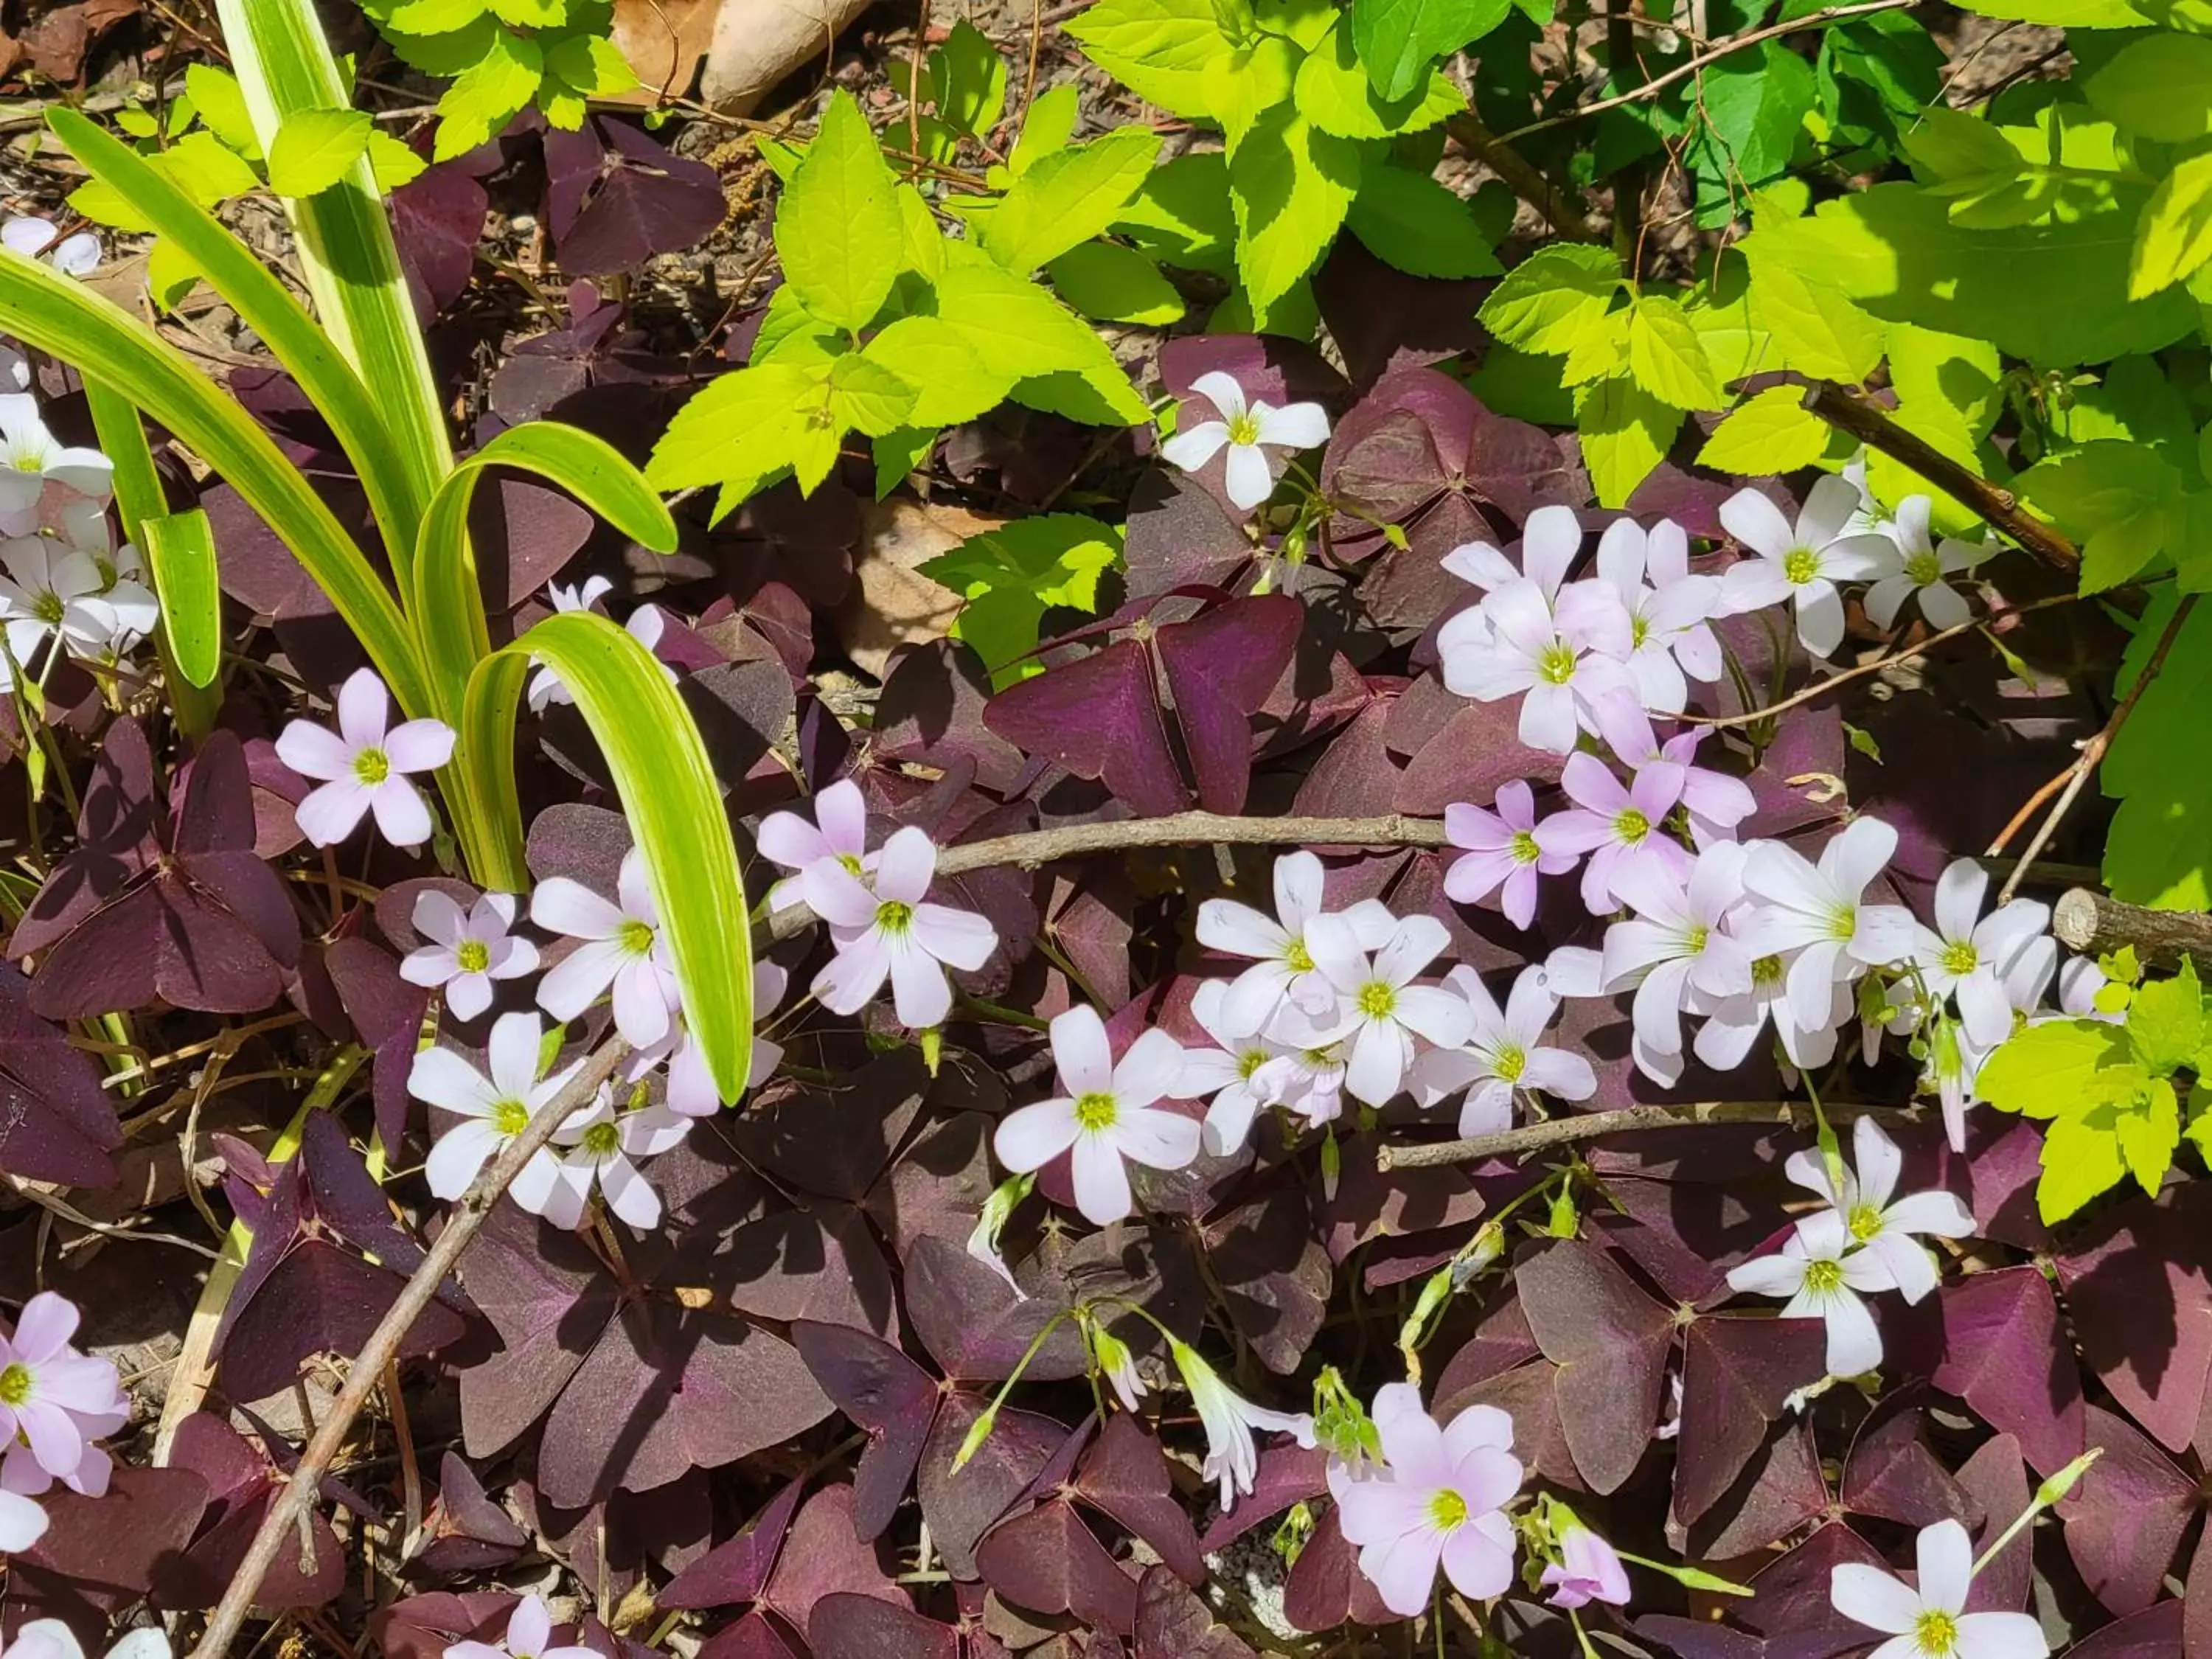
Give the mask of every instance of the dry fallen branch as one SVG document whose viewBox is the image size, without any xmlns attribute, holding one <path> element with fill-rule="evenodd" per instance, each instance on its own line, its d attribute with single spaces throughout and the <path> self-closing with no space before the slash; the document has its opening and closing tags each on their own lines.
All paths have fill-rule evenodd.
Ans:
<svg viewBox="0 0 2212 1659">
<path fill-rule="evenodd" d="M 1645 1105 L 1553 1120 L 1486 1135 L 1425 1144 L 1378 1146 L 1376 1166 L 1384 1170 L 1467 1163 L 1490 1158 L 1512 1157 L 1623 1133 L 1698 1126 L 1774 1124 L 1810 1129 L 1816 1121 L 1813 1107 L 1807 1102 L 1752 1101 Z M 1898 1121 L 1917 1121 L 1926 1112 L 1921 1106 L 1889 1107 L 1869 1103 L 1834 1103 L 1826 1108 L 1831 1121 L 1845 1122 L 1869 1114 Z"/>
<path fill-rule="evenodd" d="M 2059 941 L 2077 952 L 2091 956 L 2131 946 L 2144 963 L 2172 969 L 2186 957 L 2195 963 L 2201 975 L 2212 976 L 2212 916 L 2200 913 L 2154 910 L 2117 901 L 2082 887 L 2064 892 L 2053 909 L 2052 931 Z"/>
</svg>

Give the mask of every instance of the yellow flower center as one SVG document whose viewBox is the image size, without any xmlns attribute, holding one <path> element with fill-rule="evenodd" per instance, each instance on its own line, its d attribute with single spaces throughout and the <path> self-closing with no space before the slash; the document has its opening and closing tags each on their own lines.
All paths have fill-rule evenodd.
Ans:
<svg viewBox="0 0 2212 1659">
<path fill-rule="evenodd" d="M 1225 422 L 1230 442 L 1233 445 L 1245 447 L 1255 445 L 1260 441 L 1260 429 L 1258 419 L 1249 410 L 1231 415 Z"/>
<path fill-rule="evenodd" d="M 1118 1109 L 1115 1097 L 1110 1093 L 1093 1091 L 1081 1095 L 1074 1102 L 1074 1115 L 1079 1126 L 1083 1131 L 1094 1133 L 1110 1128 L 1117 1121 Z"/>
<path fill-rule="evenodd" d="M 488 945 L 479 939 L 464 939 L 456 948 L 455 957 L 457 964 L 463 973 L 481 974 L 489 966 L 490 954 Z"/>
<path fill-rule="evenodd" d="M 1840 1263 L 1832 1259 L 1814 1260 L 1808 1264 L 1805 1279 L 1806 1287 L 1817 1294 L 1828 1295 L 1843 1286 L 1843 1270 Z"/>
<path fill-rule="evenodd" d="M 1302 939 L 1291 939 L 1285 949 L 1284 961 L 1294 972 L 1302 973 L 1314 971 L 1315 963 Z"/>
<path fill-rule="evenodd" d="M 620 1132 L 617 1125 L 611 1121 L 592 1125 L 582 1134 L 580 1143 L 581 1150 L 592 1158 L 602 1159 L 611 1156 L 620 1149 Z"/>
<path fill-rule="evenodd" d="M 33 1392 L 33 1378 L 31 1370 L 21 1362 L 14 1362 L 0 1371 L 0 1403 L 11 1407 L 18 1407 L 27 1402 Z"/>
<path fill-rule="evenodd" d="M 1829 930 L 1832 938 L 1840 942 L 1848 942 L 1854 937 L 1856 931 L 1856 905 L 1844 904 L 1833 908 L 1829 921 Z"/>
<path fill-rule="evenodd" d="M 838 863 L 848 872 L 857 878 L 864 878 L 866 872 L 862 861 L 858 856 L 849 854 L 840 854 L 836 855 Z"/>
<path fill-rule="evenodd" d="M 1768 955 L 1755 959 L 1752 965 L 1752 975 L 1755 987 L 1771 989 L 1783 981 L 1784 971 L 1781 957 L 1777 955 Z"/>
<path fill-rule="evenodd" d="M 1903 568 L 1909 580 L 1917 586 L 1923 586 L 1930 585 L 1940 580 L 1942 573 L 1938 557 L 1932 552 L 1916 555 L 1905 561 Z"/>
<path fill-rule="evenodd" d="M 912 905 L 898 901 L 887 901 L 880 903 L 877 915 L 877 927 L 886 935 L 895 937 L 903 936 L 910 927 L 914 913 Z"/>
<path fill-rule="evenodd" d="M 1638 846 L 1648 836 L 1651 827 L 1648 817 L 1639 810 L 1630 806 L 1618 813 L 1614 820 L 1614 832 L 1617 839 L 1622 845 L 1631 847 Z"/>
<path fill-rule="evenodd" d="M 1238 1061 L 1238 1075 L 1241 1080 L 1249 1080 L 1265 1062 L 1268 1057 L 1263 1049 L 1250 1049 L 1240 1055 Z"/>
<path fill-rule="evenodd" d="M 1540 678 L 1550 684 L 1565 684 L 1572 679 L 1576 666 L 1576 653 L 1565 641 L 1555 639 L 1542 649 L 1537 665 L 1537 672 Z"/>
<path fill-rule="evenodd" d="M 1948 944 L 1940 957 L 1941 966 L 1952 975 L 1961 976 L 1972 973 L 1978 964 L 1978 952 L 1970 939 L 1962 939 Z"/>
<path fill-rule="evenodd" d="M 1517 1045 L 1509 1043 L 1500 1046 L 1492 1056 L 1492 1069 L 1496 1076 L 1509 1082 L 1516 1082 L 1525 1070 L 1528 1057 L 1525 1050 Z"/>
<path fill-rule="evenodd" d="M 1542 855 L 1540 847 L 1531 830 L 1516 830 L 1509 843 L 1508 852 L 1515 862 L 1523 865 L 1535 865 Z"/>
<path fill-rule="evenodd" d="M 1915 1622 L 1914 1636 L 1920 1652 L 1932 1659 L 1948 1659 L 1957 1650 L 1959 1632 L 1957 1618 L 1953 1614 L 1938 1609 L 1929 1609 L 1920 1613 Z"/>
<path fill-rule="evenodd" d="M 1710 929 L 1705 924 L 1698 923 L 1692 926 L 1684 935 L 1684 945 L 1690 954 L 1702 953 L 1706 948 L 1710 937 Z"/>
<path fill-rule="evenodd" d="M 655 939 L 655 930 L 651 925 L 641 920 L 627 919 L 622 923 L 618 935 L 621 945 L 626 952 L 637 956 L 645 956 L 652 951 Z"/>
<path fill-rule="evenodd" d="M 1809 583 L 1817 578 L 1820 569 L 1818 555 L 1808 549 L 1796 549 L 1788 553 L 1783 561 L 1783 570 L 1786 580 L 1795 586 Z"/>
<path fill-rule="evenodd" d="M 1357 1006 L 1363 1015 L 1371 1019 L 1388 1018 L 1395 1010 L 1396 997 L 1395 988 L 1386 981 L 1376 981 L 1363 986 L 1358 994 Z"/>
<path fill-rule="evenodd" d="M 32 610 L 36 619 L 51 626 L 58 626 L 64 620 L 66 604 L 54 589 L 47 588 L 40 591 L 32 597 Z"/>
<path fill-rule="evenodd" d="M 529 1109 L 522 1101 L 506 1099 L 495 1103 L 489 1113 L 489 1119 L 495 1127 L 502 1136 L 512 1137 L 519 1134 L 527 1127 L 530 1119 Z"/>
<path fill-rule="evenodd" d="M 364 785 L 373 787 L 381 784 L 391 775 L 392 768 L 388 757 L 382 750 L 371 747 L 361 749 L 353 759 L 353 768 L 358 781 Z"/>
<path fill-rule="evenodd" d="M 1863 1202 L 1854 1206 L 1848 1214 L 1848 1230 L 1855 1241 L 1862 1244 L 1868 1243 L 1881 1234 L 1883 1230 L 1881 1212 L 1873 1205 Z"/>
<path fill-rule="evenodd" d="M 1468 1507 L 1463 1497 L 1455 1491 L 1446 1488 L 1438 1490 L 1430 1498 L 1428 1507 L 1431 1522 L 1439 1531 L 1449 1533 L 1465 1523 L 1468 1517 Z"/>
</svg>

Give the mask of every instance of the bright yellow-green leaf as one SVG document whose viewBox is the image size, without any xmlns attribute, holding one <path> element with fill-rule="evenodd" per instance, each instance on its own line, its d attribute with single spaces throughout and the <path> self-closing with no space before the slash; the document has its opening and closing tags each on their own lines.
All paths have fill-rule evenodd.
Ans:
<svg viewBox="0 0 2212 1659">
<path fill-rule="evenodd" d="M 856 332 L 879 310 L 901 266 L 905 232 L 894 193 L 894 179 L 856 102 L 841 90 L 832 99 L 778 209 L 773 234 L 786 276 L 811 312 L 825 321 Z"/>
<path fill-rule="evenodd" d="M 428 168 L 428 162 L 410 147 L 380 129 L 371 133 L 367 149 L 377 191 L 386 195 L 412 181 Z"/>
<path fill-rule="evenodd" d="M 1638 298 L 1629 309 L 1627 327 L 1630 374 L 1644 392 L 1672 406 L 1686 410 L 1720 408 L 1727 402 L 1710 361 L 1680 303 L 1665 295 L 1646 295 Z"/>
<path fill-rule="evenodd" d="M 2185 143 L 2212 135 L 2212 40 L 2198 34 L 2160 32 L 2130 41 L 2088 77 L 2083 88 L 2093 107 L 2121 127 L 2162 143 Z"/>
<path fill-rule="evenodd" d="M 1756 231 L 1742 246 L 1753 275 L 1744 303 L 1749 324 L 1767 334 L 1783 364 L 1810 376 L 1856 385 L 1863 381 L 1881 358 L 1885 340 L 1883 326 L 1838 289 L 1808 275 L 1808 270 Z"/>
<path fill-rule="evenodd" d="M 434 142 L 434 159 L 441 161 L 453 159 L 486 142 L 536 95 L 544 72 L 544 51 L 535 40 L 495 29 L 483 54 L 456 79 L 440 101 L 441 121 Z"/>
<path fill-rule="evenodd" d="M 801 409 L 811 399 L 818 403 L 819 374 L 797 363 L 773 362 L 748 367 L 721 376 L 696 394 L 679 410 L 654 447 L 646 471 L 650 483 L 663 492 L 763 478 L 788 463 L 797 442 Z"/>
<path fill-rule="evenodd" d="M 1358 58 L 1348 16 L 1332 24 L 1328 33 L 1298 67 L 1294 92 L 1299 111 L 1320 130 L 1348 138 L 1382 138 L 1432 126 L 1466 108 L 1466 100 L 1440 70 L 1431 66 L 1424 80 L 1403 98 L 1386 100 L 1377 94 Z"/>
<path fill-rule="evenodd" d="M 257 189 L 261 183 L 248 163 L 206 131 L 190 131 L 159 154 L 158 166 L 197 204 L 206 207 Z"/>
<path fill-rule="evenodd" d="M 1001 204 L 981 223 L 977 240 L 1004 269 L 1024 276 L 1106 230 L 1141 186 L 1157 156 L 1160 140 L 1148 128 L 1121 127 L 1086 146 L 1059 150 L 1036 163 L 1016 180 Z"/>
<path fill-rule="evenodd" d="M 191 686 L 213 685 L 220 668 L 222 635 L 214 538 L 207 514 L 197 507 L 147 520 L 142 525 L 145 555 L 159 599 L 169 644 L 178 666 Z"/>
<path fill-rule="evenodd" d="M 1428 174 L 1390 163 L 1369 165 L 1347 216 L 1347 226 L 1368 250 L 1395 268 L 1418 276 L 1462 278 L 1498 274 L 1503 270 L 1468 202 Z"/>
<path fill-rule="evenodd" d="M 2212 153 L 2184 159 L 2161 182 L 2139 217 L 2129 264 L 2129 297 L 2140 300 L 2187 277 L 2212 258 Z"/>
<path fill-rule="evenodd" d="M 1750 475 L 1782 474 L 1816 462 L 1828 447 L 1832 428 L 1803 407 L 1803 389 L 1795 386 L 1776 386 L 1757 394 L 1728 415 L 1698 453 L 1699 463 L 1717 471 Z"/>
<path fill-rule="evenodd" d="M 1283 105 L 1268 112 L 1236 149 L 1229 164 L 1232 200 L 1238 227 L 1238 268 L 1255 307 L 1266 307 L 1313 268 L 1335 236 L 1358 189 L 1362 167 L 1361 145 L 1320 131 Z"/>
<path fill-rule="evenodd" d="M 237 77 L 228 71 L 205 64 L 193 64 L 185 71 L 186 91 L 203 123 L 222 142 L 249 160 L 262 160 L 262 149 Z"/>
<path fill-rule="evenodd" d="M 1206 70 L 1214 60 L 1228 53 L 1235 44 L 1224 32 L 1214 0 L 1102 0 L 1066 21 L 1066 32 L 1083 44 L 1087 56 L 1149 103 L 1186 118 L 1214 116 L 1206 99 Z"/>
<path fill-rule="evenodd" d="M 1147 255 L 1117 243 L 1093 240 L 1072 248 L 1051 262 L 1047 273 L 1063 298 L 1083 314 L 1098 320 L 1158 327 L 1180 320 L 1185 309 L 1182 297 Z"/>
<path fill-rule="evenodd" d="M 1097 332 L 1033 283 L 1017 276 L 975 255 L 951 258 L 936 292 L 939 317 L 959 332 L 964 343 L 988 367 L 1024 377 L 1068 373 L 1085 384 L 1117 423 L 1135 424 L 1149 418 L 1147 408 Z"/>
<path fill-rule="evenodd" d="M 1008 168 L 1013 175 L 1019 178 L 1046 156 L 1067 145 L 1079 111 L 1079 85 L 1068 81 L 1046 89 L 1033 98 L 1024 116 L 1022 129 L 1007 159 Z"/>
<path fill-rule="evenodd" d="M 270 185 L 279 195 L 304 198 L 316 195 L 341 181 L 368 149 L 373 131 L 373 122 L 368 112 L 348 110 L 303 110 L 285 118 L 269 151 L 268 168 Z"/>
<path fill-rule="evenodd" d="M 2037 1189 L 2039 1213 L 2046 1224 L 2063 1220 L 2123 1181 L 2128 1173 L 2118 1136 L 2109 1121 L 2100 1122 L 2075 1115 L 2055 1119 L 2048 1128 L 2040 1156 L 2042 1170 Z"/>
<path fill-rule="evenodd" d="M 1543 248 L 1509 272 L 1492 292 L 1480 310 L 1480 320 L 1497 337 L 1522 350 L 1550 354 L 1564 354 L 1606 313 L 1620 284 L 1619 261 L 1607 250 L 1583 244 L 1559 243 Z"/>
<path fill-rule="evenodd" d="M 939 316 L 912 316 L 897 320 L 871 337 L 861 355 L 888 368 L 915 392 L 915 401 L 906 418 L 915 426 L 937 428 L 975 419 L 1000 402 L 1019 375 L 1011 366 L 993 367 L 970 346 L 969 337 Z"/>
<path fill-rule="evenodd" d="M 1576 413 L 1584 459 L 1601 507 L 1621 507 L 1667 452 L 1682 420 L 1681 410 L 1660 401 L 1623 376 L 1588 386 L 1577 393 Z"/>
<path fill-rule="evenodd" d="M 916 387 L 881 361 L 856 353 L 847 353 L 830 365 L 829 381 L 832 421 L 840 429 L 854 428 L 871 437 L 883 435 L 908 424 L 916 405 Z"/>
</svg>

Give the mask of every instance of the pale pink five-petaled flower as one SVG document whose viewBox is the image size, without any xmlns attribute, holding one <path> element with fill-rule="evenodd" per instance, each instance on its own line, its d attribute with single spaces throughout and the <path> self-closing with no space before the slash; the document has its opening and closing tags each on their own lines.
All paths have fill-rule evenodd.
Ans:
<svg viewBox="0 0 2212 1659">
<path fill-rule="evenodd" d="M 935 871 L 938 850 L 924 830 L 910 825 L 896 831 L 882 848 L 871 884 L 838 864 L 811 865 L 805 889 L 809 904 L 830 925 L 837 955 L 818 973 L 811 988 L 824 1007 L 837 1014 L 854 1014 L 878 994 L 888 977 L 898 1020 L 911 1030 L 925 1030 L 941 1024 L 952 1007 L 947 968 L 973 972 L 982 966 L 998 944 L 996 930 L 982 915 L 925 901 Z"/>
<path fill-rule="evenodd" d="M 1409 1619 L 1426 1610 L 1439 1566 L 1455 1590 L 1474 1601 L 1504 1594 L 1514 1582 L 1515 1529 L 1502 1508 L 1517 1494 L 1523 1479 L 1523 1465 L 1512 1454 L 1512 1418 L 1493 1406 L 1471 1405 L 1441 1428 L 1423 1407 L 1413 1385 L 1397 1382 L 1379 1389 L 1371 1415 L 1381 1441 L 1386 1466 L 1359 1479 L 1335 1483 L 1345 1539 L 1358 1548 L 1358 1566 L 1393 1613 Z"/>
<path fill-rule="evenodd" d="M 1872 1650 L 1867 1659 L 2044 1659 L 2050 1650 L 2037 1619 L 2024 1613 L 1965 1611 L 1975 1570 L 1972 1540 L 1961 1522 L 1949 1518 L 1922 1529 L 1917 1541 L 1917 1585 L 1912 1586 L 1869 1564 L 1847 1563 L 1831 1569 L 1831 1602 L 1838 1613 L 1890 1638 Z"/>
<path fill-rule="evenodd" d="M 288 767 L 304 777 L 322 781 L 294 809 L 301 832 L 315 846 L 332 846 L 352 834 L 364 816 L 373 813 L 381 834 L 395 846 L 412 848 L 429 839 L 433 826 L 428 805 L 410 776 L 435 770 L 450 762 L 456 737 L 452 728 L 434 719 L 416 719 L 390 726 L 390 699 L 386 686 L 372 670 L 362 667 L 343 683 L 337 697 L 337 732 L 303 720 L 292 720 L 276 739 L 276 753 Z"/>
</svg>

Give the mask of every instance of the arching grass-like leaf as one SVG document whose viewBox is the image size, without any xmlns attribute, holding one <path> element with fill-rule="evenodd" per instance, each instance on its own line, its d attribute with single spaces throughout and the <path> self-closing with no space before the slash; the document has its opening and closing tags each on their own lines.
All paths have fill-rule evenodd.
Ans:
<svg viewBox="0 0 2212 1659">
<path fill-rule="evenodd" d="M 504 839 L 477 873 L 487 885 L 520 890 L 528 885 L 512 752 L 524 677 L 533 656 L 556 671 L 599 742 L 644 859 L 691 1030 L 724 1101 L 734 1103 L 747 1080 L 752 1036 L 752 962 L 744 890 L 720 790 L 697 727 L 655 656 L 622 628 L 592 612 L 555 614 L 477 665 L 461 710 L 458 757 L 468 791 Z"/>
<path fill-rule="evenodd" d="M 160 599 L 172 650 L 180 673 L 191 685 L 204 688 L 214 684 L 220 665 L 221 642 L 220 594 L 212 532 L 206 513 L 194 508 L 142 521 L 143 549 Z"/>
<path fill-rule="evenodd" d="M 171 430 L 229 483 L 293 551 L 357 635 L 408 714 L 431 712 L 428 683 L 398 605 L 359 547 L 303 477 L 246 411 L 183 355 L 112 303 L 31 258 L 9 252 L 0 254 L 0 330 L 80 368 L 88 380 L 127 391 L 130 400 Z"/>
<path fill-rule="evenodd" d="M 562 487 L 632 540 L 656 552 L 670 552 L 677 544 L 677 526 L 661 500 L 629 461 L 604 441 L 578 428 L 553 422 L 536 422 L 503 432 L 457 467 L 441 486 L 424 516 L 414 559 L 407 606 L 448 720 L 455 718 L 471 672 L 491 648 L 466 520 L 477 484 L 486 467 L 500 465 L 536 475 Z"/>
<path fill-rule="evenodd" d="M 392 444 L 391 413 L 376 402 L 330 337 L 276 276 L 216 219 L 132 149 L 75 111 L 55 109 L 48 117 L 52 129 L 94 178 L 114 191 L 220 294 L 261 338 L 322 414 L 357 470 L 398 569 L 404 570 L 428 496 Z"/>
</svg>

